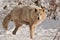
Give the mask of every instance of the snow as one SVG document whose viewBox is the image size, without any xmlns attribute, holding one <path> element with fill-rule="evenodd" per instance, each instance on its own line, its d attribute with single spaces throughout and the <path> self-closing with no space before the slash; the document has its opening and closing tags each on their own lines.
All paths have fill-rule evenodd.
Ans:
<svg viewBox="0 0 60 40">
<path fill-rule="evenodd" d="M 0 0 L 0 40 L 31 40 L 33 39 L 30 39 L 30 33 L 29 26 L 28 25 L 24 25 L 20 28 L 18 30 L 16 35 L 13 35 L 12 32 L 13 31 L 15 27 L 13 22 L 10 22 L 8 26 L 9 26 L 8 29 L 10 29 L 6 32 L 3 27 L 2 24 L 2 22 L 4 18 L 8 13 L 6 12 L 10 12 L 8 11 L 13 10 L 11 9 L 17 5 L 17 4 L 13 2 L 15 0 L 12 0 L 12 2 L 10 1 L 9 3 L 9 0 Z M 57 30 L 60 28 L 60 19 L 56 20 L 46 18 L 46 20 L 35 28 L 35 35 L 33 40 L 49 40 L 53 40 L 53 39 L 57 32 L 58 32 L 58 36 L 57 36 L 56 40 L 60 40 L 60 31 Z M 8 7 L 5 11 L 3 8 L 5 4 L 8 4 Z M 49 0 L 47 0 L 47 1 L 48 1 Z M 27 2 L 27 1 L 26 0 L 26 2 Z M 30 1 L 30 3 L 31 3 L 31 2 Z M 12 4 L 12 5 L 11 6 L 11 4 Z M 59 12 L 58 11 L 58 13 L 59 13 Z M 6 13 L 6 14 L 5 15 L 5 13 Z"/>
</svg>

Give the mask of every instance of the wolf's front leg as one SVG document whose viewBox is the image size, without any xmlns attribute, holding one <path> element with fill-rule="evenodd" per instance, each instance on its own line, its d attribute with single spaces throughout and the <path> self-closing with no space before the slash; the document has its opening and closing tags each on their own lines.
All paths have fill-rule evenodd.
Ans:
<svg viewBox="0 0 60 40">
<path fill-rule="evenodd" d="M 34 39 L 34 31 L 35 27 L 36 26 L 32 25 L 30 27 L 30 38 L 33 39 Z"/>
</svg>

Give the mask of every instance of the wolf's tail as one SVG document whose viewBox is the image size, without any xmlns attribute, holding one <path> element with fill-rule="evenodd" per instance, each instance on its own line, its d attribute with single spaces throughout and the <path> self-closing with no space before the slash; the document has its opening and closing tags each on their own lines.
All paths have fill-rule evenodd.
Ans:
<svg viewBox="0 0 60 40">
<path fill-rule="evenodd" d="M 9 22 L 11 18 L 11 14 L 8 14 L 4 19 L 2 23 L 4 29 L 7 30 L 8 30 L 8 26 L 7 28 Z"/>
</svg>

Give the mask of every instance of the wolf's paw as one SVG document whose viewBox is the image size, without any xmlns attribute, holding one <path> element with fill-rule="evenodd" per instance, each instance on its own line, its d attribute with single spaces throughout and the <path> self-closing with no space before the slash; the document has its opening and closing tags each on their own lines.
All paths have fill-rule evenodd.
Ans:
<svg viewBox="0 0 60 40">
<path fill-rule="evenodd" d="M 14 31 L 11 33 L 14 35 L 16 35 L 16 32 Z"/>
</svg>

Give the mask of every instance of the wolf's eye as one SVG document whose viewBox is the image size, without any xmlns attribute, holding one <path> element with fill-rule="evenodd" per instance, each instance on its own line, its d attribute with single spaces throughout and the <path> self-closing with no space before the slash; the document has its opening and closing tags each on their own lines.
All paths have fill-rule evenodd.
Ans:
<svg viewBox="0 0 60 40">
<path fill-rule="evenodd" d="M 39 14 L 35 14 L 38 16 L 39 16 Z"/>
<path fill-rule="evenodd" d="M 42 15 L 41 13 L 40 15 Z"/>
<path fill-rule="evenodd" d="M 39 21 L 39 14 L 37 14 L 37 18 Z"/>
</svg>

